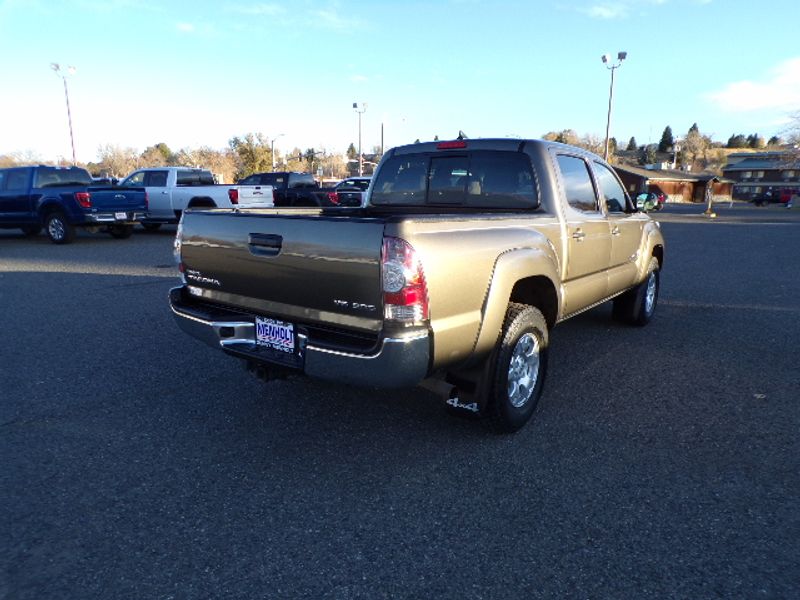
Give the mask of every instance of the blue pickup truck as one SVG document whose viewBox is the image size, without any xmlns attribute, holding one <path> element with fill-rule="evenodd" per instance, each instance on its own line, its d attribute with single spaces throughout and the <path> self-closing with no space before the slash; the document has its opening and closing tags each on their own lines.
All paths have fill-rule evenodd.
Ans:
<svg viewBox="0 0 800 600">
<path fill-rule="evenodd" d="M 147 196 L 145 188 L 124 188 L 101 186 L 93 186 L 93 180 L 85 169 L 74 167 L 58 167 L 41 165 L 0 169 L 0 228 L 19 228 L 27 235 L 37 235 L 43 228 L 52 242 L 63 245 L 73 240 L 77 226 L 93 231 L 104 231 L 119 239 L 130 237 L 134 226 L 145 216 L 147 209 Z"/>
</svg>

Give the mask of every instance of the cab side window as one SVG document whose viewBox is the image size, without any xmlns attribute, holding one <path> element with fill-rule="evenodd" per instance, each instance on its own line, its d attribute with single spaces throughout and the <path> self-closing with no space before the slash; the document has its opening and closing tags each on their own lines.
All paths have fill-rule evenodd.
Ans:
<svg viewBox="0 0 800 600">
<path fill-rule="evenodd" d="M 167 183 L 167 171 L 151 171 L 146 173 L 145 178 L 145 185 L 151 187 L 166 187 Z M 181 179 L 179 173 L 178 180 L 178 184 L 182 184 Z"/>
<path fill-rule="evenodd" d="M 572 208 L 584 212 L 600 212 L 597 197 L 588 166 L 582 158 L 566 155 L 557 155 L 557 162 L 562 176 L 562 180 L 567 202 Z"/>
<path fill-rule="evenodd" d="M 594 162 L 594 169 L 598 180 L 598 184 L 609 213 L 625 213 L 627 206 L 627 198 L 624 189 L 616 177 L 607 166 L 598 162 Z"/>
<path fill-rule="evenodd" d="M 289 176 L 288 187 L 290 189 L 308 189 L 317 187 L 315 181 L 312 175 L 308 174 L 291 173 Z"/>
<path fill-rule="evenodd" d="M 128 187 L 140 187 L 144 185 L 145 171 L 140 171 L 142 172 L 137 172 L 128 177 L 121 185 Z"/>
<path fill-rule="evenodd" d="M 28 179 L 28 170 L 24 169 L 14 169 L 7 171 L 6 191 L 19 191 L 27 189 Z"/>
</svg>

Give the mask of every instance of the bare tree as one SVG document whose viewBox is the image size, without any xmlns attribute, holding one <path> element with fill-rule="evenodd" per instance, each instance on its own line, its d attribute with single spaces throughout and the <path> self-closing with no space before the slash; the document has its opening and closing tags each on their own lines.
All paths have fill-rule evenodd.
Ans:
<svg viewBox="0 0 800 600">
<path fill-rule="evenodd" d="M 138 168 L 140 159 L 137 151 L 133 148 L 124 148 L 114 145 L 108 144 L 98 148 L 99 165 L 102 171 L 113 177 L 123 177 Z"/>
<path fill-rule="evenodd" d="M 694 126 L 687 134 L 681 143 L 681 150 L 685 164 L 692 165 L 701 158 L 706 162 L 708 158 L 707 154 L 711 144 L 710 138 L 701 134 Z"/>
</svg>

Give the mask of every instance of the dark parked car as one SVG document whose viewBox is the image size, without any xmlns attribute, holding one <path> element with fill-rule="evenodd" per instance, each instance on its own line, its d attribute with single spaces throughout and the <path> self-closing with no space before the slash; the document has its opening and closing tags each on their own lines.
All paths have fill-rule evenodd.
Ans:
<svg viewBox="0 0 800 600">
<path fill-rule="evenodd" d="M 239 181 L 237 185 L 241 195 L 243 187 L 250 186 L 272 186 L 273 199 L 275 207 L 330 207 L 339 205 L 338 196 L 333 188 L 321 188 L 311 173 L 287 172 L 269 172 L 267 173 L 255 173 Z M 248 195 L 246 189 L 244 195 Z"/>
</svg>

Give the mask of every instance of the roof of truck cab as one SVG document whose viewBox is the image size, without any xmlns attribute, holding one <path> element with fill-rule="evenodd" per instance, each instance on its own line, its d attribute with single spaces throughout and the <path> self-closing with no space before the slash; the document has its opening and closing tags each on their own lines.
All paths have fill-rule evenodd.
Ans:
<svg viewBox="0 0 800 600">
<path fill-rule="evenodd" d="M 538 139 L 512 138 L 464 138 L 466 139 L 443 140 L 415 143 L 397 147 L 392 150 L 393 154 L 400 155 L 427 152 L 439 152 L 471 150 L 487 150 L 522 151 L 525 146 L 537 146 L 541 148 L 553 148 L 565 150 L 573 153 L 591 156 L 602 160 L 602 158 L 586 149 L 553 141 Z M 463 143 L 462 148 L 454 145 Z"/>
</svg>

